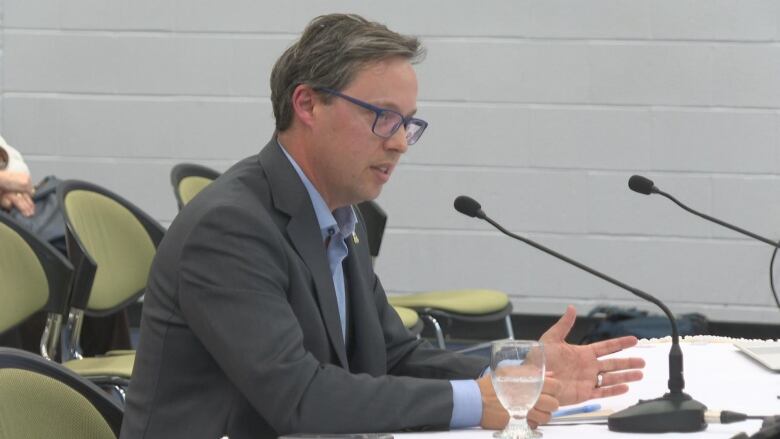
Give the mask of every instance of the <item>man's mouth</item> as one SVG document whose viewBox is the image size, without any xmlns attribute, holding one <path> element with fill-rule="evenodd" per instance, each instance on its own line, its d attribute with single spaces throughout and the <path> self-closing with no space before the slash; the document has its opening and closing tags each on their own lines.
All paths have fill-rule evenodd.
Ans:
<svg viewBox="0 0 780 439">
<path fill-rule="evenodd" d="M 382 182 L 387 182 L 389 179 L 394 167 L 392 164 L 384 164 L 380 165 L 372 166 L 371 169 L 377 173 Z"/>
</svg>

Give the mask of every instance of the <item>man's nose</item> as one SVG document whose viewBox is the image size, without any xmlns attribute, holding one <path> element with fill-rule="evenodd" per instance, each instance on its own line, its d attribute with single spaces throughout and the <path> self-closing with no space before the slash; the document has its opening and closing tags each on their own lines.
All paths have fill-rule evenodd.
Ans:
<svg viewBox="0 0 780 439">
<path fill-rule="evenodd" d="M 385 144 L 385 148 L 397 151 L 402 154 L 408 150 L 408 145 L 406 133 L 406 129 L 402 124 L 399 128 L 391 137 L 386 140 Z"/>
</svg>

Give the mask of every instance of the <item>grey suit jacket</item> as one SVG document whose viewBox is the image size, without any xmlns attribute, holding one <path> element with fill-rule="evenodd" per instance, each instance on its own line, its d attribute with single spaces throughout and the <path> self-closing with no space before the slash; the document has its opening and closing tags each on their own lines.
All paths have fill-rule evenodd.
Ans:
<svg viewBox="0 0 780 439">
<path fill-rule="evenodd" d="M 348 349 L 343 342 L 335 294 L 320 231 L 307 191 L 274 139 L 257 155 L 241 161 L 216 180 L 180 212 L 159 247 L 151 270 L 144 305 L 140 342 L 128 396 L 121 438 L 216 439 L 228 434 L 231 439 L 272 437 L 293 432 L 347 432 L 396 431 L 409 428 L 447 428 L 452 412 L 452 391 L 447 379 L 474 378 L 486 367 L 485 360 L 439 351 L 411 336 L 388 304 L 382 287 L 372 268 L 364 228 L 358 223 L 358 245 L 348 239 L 349 255 L 344 264 L 348 302 Z"/>
</svg>

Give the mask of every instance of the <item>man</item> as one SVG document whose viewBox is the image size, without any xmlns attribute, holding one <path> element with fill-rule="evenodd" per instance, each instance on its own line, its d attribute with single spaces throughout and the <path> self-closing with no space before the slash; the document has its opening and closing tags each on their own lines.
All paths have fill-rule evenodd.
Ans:
<svg viewBox="0 0 780 439">
<path fill-rule="evenodd" d="M 421 56 L 420 42 L 357 16 L 335 14 L 316 18 L 277 62 L 270 77 L 277 133 L 259 154 L 237 163 L 185 207 L 170 227 L 153 263 L 145 300 L 140 344 L 128 396 L 121 438 L 265 438 L 291 433 L 394 431 L 412 428 L 503 427 L 509 418 L 496 399 L 484 360 L 438 350 L 410 335 L 387 302 L 382 286 L 372 269 L 365 232 L 351 205 L 377 197 L 407 147 L 417 141 L 428 124 L 413 117 L 416 111 L 417 80 L 411 63 Z M 641 359 L 597 360 L 601 356 L 635 344 L 635 338 L 624 338 L 585 347 L 567 345 L 563 340 L 575 320 L 572 307 L 543 337 L 554 378 L 546 378 L 544 393 L 528 418 L 532 425 L 546 422 L 559 401 L 566 404 L 626 392 L 626 382 L 641 379 Z"/>
</svg>

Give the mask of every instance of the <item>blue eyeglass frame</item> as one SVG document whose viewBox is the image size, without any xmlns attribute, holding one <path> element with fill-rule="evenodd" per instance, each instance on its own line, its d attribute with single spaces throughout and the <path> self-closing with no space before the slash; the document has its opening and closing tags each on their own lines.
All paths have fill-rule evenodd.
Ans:
<svg viewBox="0 0 780 439">
<path fill-rule="evenodd" d="M 372 132 L 379 137 L 386 138 L 392 137 L 402 125 L 406 128 L 413 122 L 418 126 L 418 130 L 414 132 L 411 138 L 407 137 L 407 145 L 413 145 L 418 141 L 429 124 L 422 119 L 411 117 L 406 117 L 402 114 L 394 110 L 378 107 L 366 102 L 342 93 L 333 89 L 322 87 L 316 87 L 314 90 L 342 98 L 352 103 L 375 113 L 375 118 L 372 127 Z M 401 123 L 396 126 L 389 135 L 385 136 L 376 132 L 375 128 L 380 116 L 384 111 L 398 115 L 401 119 Z"/>
</svg>

